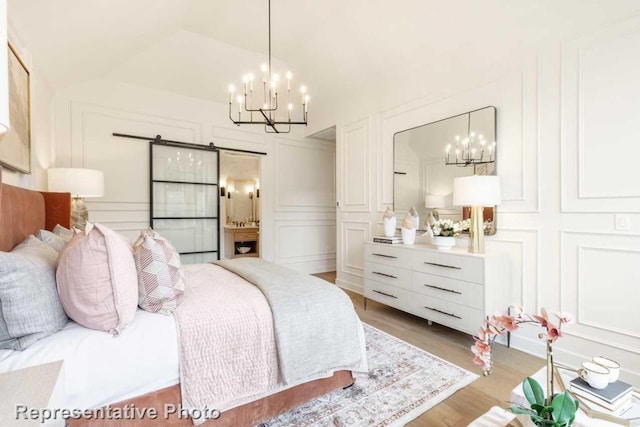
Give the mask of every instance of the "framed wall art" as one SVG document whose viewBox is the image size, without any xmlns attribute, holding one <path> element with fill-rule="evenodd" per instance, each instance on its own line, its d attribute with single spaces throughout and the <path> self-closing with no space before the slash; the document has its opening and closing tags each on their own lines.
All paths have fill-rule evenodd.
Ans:
<svg viewBox="0 0 640 427">
<path fill-rule="evenodd" d="M 12 46 L 9 43 L 8 55 L 9 111 L 11 128 L 0 141 L 0 164 L 10 169 L 25 173 L 31 173 L 31 131 L 30 108 L 30 76 L 29 71 Z"/>
</svg>

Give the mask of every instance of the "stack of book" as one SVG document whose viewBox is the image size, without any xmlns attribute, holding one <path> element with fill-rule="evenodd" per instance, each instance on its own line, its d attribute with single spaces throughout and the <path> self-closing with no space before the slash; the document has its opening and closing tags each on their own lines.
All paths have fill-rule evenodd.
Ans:
<svg viewBox="0 0 640 427">
<path fill-rule="evenodd" d="M 592 387 L 585 381 L 579 377 L 570 381 L 570 391 L 580 398 L 587 400 L 591 407 L 605 413 L 608 413 L 615 416 L 621 416 L 632 407 L 633 387 L 625 382 L 619 381 L 609 384 L 605 389 L 596 389 Z"/>
<path fill-rule="evenodd" d="M 373 241 L 377 243 L 396 244 L 402 243 L 402 239 L 401 236 L 394 236 L 390 237 L 382 236 L 374 236 Z"/>
</svg>

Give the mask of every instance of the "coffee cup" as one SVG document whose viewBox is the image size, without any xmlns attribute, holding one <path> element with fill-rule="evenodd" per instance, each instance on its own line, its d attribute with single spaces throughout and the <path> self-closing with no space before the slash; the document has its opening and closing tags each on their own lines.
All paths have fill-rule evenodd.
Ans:
<svg viewBox="0 0 640 427">
<path fill-rule="evenodd" d="M 596 389 L 602 389 L 606 388 L 609 383 L 610 370 L 604 366 L 591 362 L 583 362 L 581 367 L 578 371 L 578 375 L 584 380 L 592 387 Z"/>
<path fill-rule="evenodd" d="M 610 374 L 608 380 L 609 383 L 612 383 L 618 380 L 620 371 L 620 364 L 610 359 L 605 358 L 600 356 L 597 356 L 592 359 L 594 363 L 605 367 L 610 370 Z"/>
</svg>

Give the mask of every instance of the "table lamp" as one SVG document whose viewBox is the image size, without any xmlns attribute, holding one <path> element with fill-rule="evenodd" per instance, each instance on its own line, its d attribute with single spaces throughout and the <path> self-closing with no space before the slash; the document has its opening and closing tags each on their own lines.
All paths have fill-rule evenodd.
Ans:
<svg viewBox="0 0 640 427">
<path fill-rule="evenodd" d="M 89 169 L 73 168 L 52 168 L 48 170 L 48 190 L 54 192 L 66 192 L 71 193 L 72 197 L 71 210 L 71 226 L 84 231 L 88 218 L 88 212 L 85 206 L 83 198 L 100 197 L 104 196 L 104 175 L 102 171 Z"/>
<path fill-rule="evenodd" d="M 437 210 L 439 208 L 443 208 L 446 206 L 445 199 L 446 196 L 431 194 L 425 194 L 425 208 L 431 208 L 431 218 L 428 219 L 430 224 L 438 220 L 439 220 L 439 214 Z M 433 220 L 430 219 L 433 218 Z"/>
<path fill-rule="evenodd" d="M 484 253 L 484 221 L 483 212 L 484 206 L 501 205 L 501 198 L 500 177 L 493 175 L 484 175 L 482 176 L 474 175 L 469 176 L 454 178 L 453 189 L 453 204 L 456 206 L 471 206 L 469 237 L 469 252 L 474 253 Z"/>
</svg>

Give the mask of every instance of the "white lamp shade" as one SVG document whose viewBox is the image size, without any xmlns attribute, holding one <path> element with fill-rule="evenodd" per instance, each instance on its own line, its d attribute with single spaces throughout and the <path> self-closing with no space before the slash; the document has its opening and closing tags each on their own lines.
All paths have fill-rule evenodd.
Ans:
<svg viewBox="0 0 640 427">
<path fill-rule="evenodd" d="M 500 177 L 493 175 L 484 175 L 482 176 L 475 175 L 469 176 L 454 178 L 453 189 L 453 204 L 456 206 L 489 206 L 501 204 L 501 194 Z"/>
<path fill-rule="evenodd" d="M 4 95 L 0 99 L 0 137 L 9 130 L 10 126 L 9 111 L 9 97 L 7 96 L 8 92 L 8 60 L 7 27 L 7 17 L 6 2 L 4 1 L 0 3 L 0 93 Z"/>
<path fill-rule="evenodd" d="M 73 168 L 52 168 L 48 170 L 48 190 L 54 192 L 67 192 L 72 194 L 72 196 L 83 197 L 102 197 L 104 194 L 104 175 L 102 171 L 89 169 Z"/>
<path fill-rule="evenodd" d="M 446 205 L 446 196 L 431 194 L 426 194 L 425 199 L 425 207 L 428 208 L 444 208 Z"/>
</svg>

